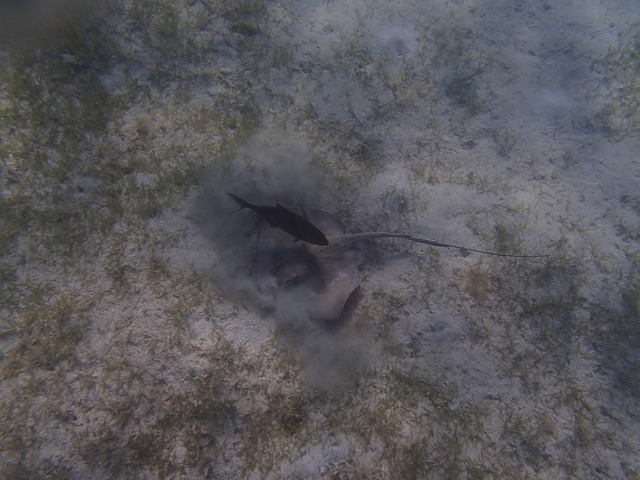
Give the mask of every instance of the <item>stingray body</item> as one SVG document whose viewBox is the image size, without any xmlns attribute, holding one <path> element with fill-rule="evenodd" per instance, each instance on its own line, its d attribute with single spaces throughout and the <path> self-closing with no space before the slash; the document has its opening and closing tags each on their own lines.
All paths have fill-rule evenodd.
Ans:
<svg viewBox="0 0 640 480">
<path fill-rule="evenodd" d="M 297 214 L 277 203 L 275 207 L 271 206 L 254 205 L 231 193 L 227 193 L 235 202 L 239 204 L 241 209 L 246 208 L 252 210 L 268 223 L 272 227 L 278 228 L 294 237 L 294 241 L 302 240 L 308 243 L 325 246 L 329 243 L 324 233 L 306 218 Z"/>
<path fill-rule="evenodd" d="M 339 243 L 345 235 L 344 225 L 332 215 L 319 210 L 309 210 L 307 213 L 309 220 L 326 234 L 330 246 L 325 248 L 314 245 L 305 245 L 292 244 L 286 235 L 276 229 L 269 228 L 266 222 L 259 223 L 256 250 L 256 282 L 259 290 L 268 297 L 268 301 L 282 314 L 297 317 L 294 321 L 300 318 L 308 318 L 315 322 L 328 325 L 338 321 L 345 304 L 355 289 L 359 286 L 361 279 L 359 268 L 363 258 L 361 252 L 356 249 L 357 242 Z"/>
<path fill-rule="evenodd" d="M 457 248 L 461 250 L 499 256 L 520 258 L 543 257 L 547 255 L 528 255 L 508 254 L 472 249 L 425 239 L 409 235 L 386 232 L 368 232 L 353 234 L 347 234 L 344 225 L 331 214 L 318 210 L 308 210 L 308 219 L 326 234 L 329 245 L 325 246 L 292 244 L 289 237 L 277 229 L 269 228 L 267 221 L 259 224 L 256 251 L 256 280 L 259 290 L 269 298 L 269 302 L 282 314 L 304 318 L 326 325 L 336 324 L 349 298 L 359 285 L 361 280 L 359 267 L 363 260 L 363 255 L 357 248 L 358 243 L 379 238 L 398 238 L 438 247 Z"/>
</svg>

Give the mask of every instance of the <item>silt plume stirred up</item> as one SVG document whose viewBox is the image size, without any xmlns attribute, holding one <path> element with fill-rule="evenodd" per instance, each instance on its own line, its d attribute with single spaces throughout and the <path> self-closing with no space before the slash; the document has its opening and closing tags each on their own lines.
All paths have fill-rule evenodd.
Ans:
<svg viewBox="0 0 640 480">
<path fill-rule="evenodd" d="M 280 229 L 294 237 L 294 241 L 301 240 L 313 244 L 323 246 L 327 246 L 329 243 L 325 235 L 307 219 L 289 210 L 278 203 L 277 202 L 275 207 L 271 206 L 254 205 L 249 203 L 235 195 L 227 192 L 230 197 L 243 208 L 247 208 L 253 210 L 271 226 Z"/>
</svg>

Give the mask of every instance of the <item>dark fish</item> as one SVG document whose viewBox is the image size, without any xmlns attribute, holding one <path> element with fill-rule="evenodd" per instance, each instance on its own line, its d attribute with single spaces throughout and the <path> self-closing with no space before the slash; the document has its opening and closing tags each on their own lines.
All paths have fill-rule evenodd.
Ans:
<svg viewBox="0 0 640 480">
<path fill-rule="evenodd" d="M 252 210 L 269 223 L 271 227 L 279 228 L 290 235 L 294 237 L 295 241 L 301 240 L 315 245 L 328 246 L 329 242 L 324 234 L 307 219 L 291 211 L 276 202 L 276 207 L 268 206 L 264 206 L 251 204 L 233 194 L 226 192 L 230 197 L 240 205 L 240 208 L 248 208 Z"/>
</svg>

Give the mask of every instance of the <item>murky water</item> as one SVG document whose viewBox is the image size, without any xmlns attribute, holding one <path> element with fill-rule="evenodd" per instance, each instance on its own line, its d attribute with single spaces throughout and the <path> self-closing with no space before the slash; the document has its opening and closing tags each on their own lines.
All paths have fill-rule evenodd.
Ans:
<svg viewBox="0 0 640 480">
<path fill-rule="evenodd" d="M 98 5 L 78 0 L 32 1 L 0 7 L 0 248 L 0 419 L 3 478 L 635 478 L 639 473 L 640 195 L 639 137 L 640 9 L 635 2 L 373 1 L 108 1 Z M 260 205 L 281 204 L 303 216 L 319 208 L 343 224 L 347 233 L 388 230 L 485 251 L 549 254 L 547 258 L 513 259 L 384 239 L 358 246 L 359 284 L 339 321 L 326 325 L 308 316 L 310 298 L 270 294 L 287 264 L 265 272 L 255 248 L 265 242 L 251 212 L 237 212 L 226 191 Z M 328 282 L 314 269 L 313 297 Z"/>
</svg>

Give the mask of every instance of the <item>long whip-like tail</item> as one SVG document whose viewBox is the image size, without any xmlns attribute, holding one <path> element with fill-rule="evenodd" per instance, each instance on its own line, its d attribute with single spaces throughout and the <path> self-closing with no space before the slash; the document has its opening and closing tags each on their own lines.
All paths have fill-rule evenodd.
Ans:
<svg viewBox="0 0 640 480">
<path fill-rule="evenodd" d="M 411 235 L 386 232 L 365 232 L 355 234 L 347 235 L 340 237 L 328 247 L 345 248 L 358 242 L 376 239 L 385 237 L 390 238 L 400 238 L 436 247 L 451 248 L 456 248 L 462 250 L 496 256 L 518 258 L 542 258 L 550 256 L 543 254 L 531 255 L 502 253 L 470 248 L 457 245 L 439 242 L 418 237 Z"/>
</svg>

